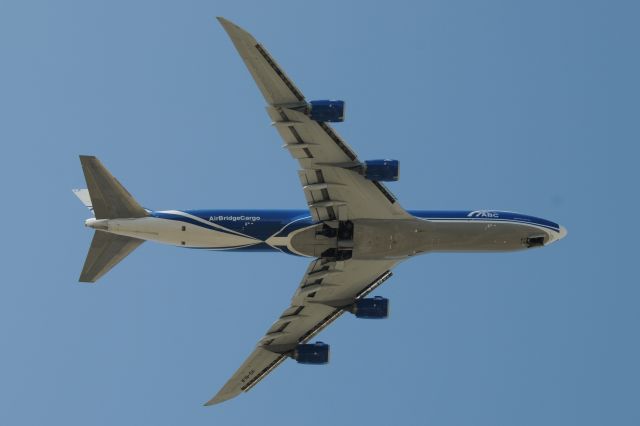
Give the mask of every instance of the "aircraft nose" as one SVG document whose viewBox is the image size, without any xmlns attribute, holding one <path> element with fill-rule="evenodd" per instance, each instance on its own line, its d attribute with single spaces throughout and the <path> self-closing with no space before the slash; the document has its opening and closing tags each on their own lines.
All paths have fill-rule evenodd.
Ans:
<svg viewBox="0 0 640 426">
<path fill-rule="evenodd" d="M 564 238 L 567 234 L 568 233 L 567 229 L 563 226 L 560 226 L 560 234 L 558 238 L 560 239 Z"/>
<path fill-rule="evenodd" d="M 564 226 L 560 225 L 559 230 L 560 228 L 559 234 L 556 235 L 553 241 L 558 241 L 562 239 L 566 236 L 568 232 L 566 228 Z"/>
</svg>

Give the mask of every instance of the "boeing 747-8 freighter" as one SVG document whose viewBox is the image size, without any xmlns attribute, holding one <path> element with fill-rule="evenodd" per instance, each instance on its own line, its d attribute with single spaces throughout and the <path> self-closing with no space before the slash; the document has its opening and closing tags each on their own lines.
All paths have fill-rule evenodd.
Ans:
<svg viewBox="0 0 640 426">
<path fill-rule="evenodd" d="M 308 204 L 305 210 L 179 210 L 155 211 L 143 208 L 94 156 L 80 156 L 87 188 L 73 191 L 95 215 L 84 223 L 96 231 L 80 277 L 81 282 L 95 282 L 145 240 L 183 247 L 216 250 L 279 252 L 311 258 L 310 264 L 289 304 L 258 342 L 255 349 L 232 377 L 206 405 L 216 404 L 249 390 L 287 358 L 306 364 L 328 363 L 329 346 L 321 342 L 310 343 L 311 339 L 345 312 L 360 318 L 385 318 L 388 314 L 388 299 L 368 296 L 392 275 L 391 271 L 399 262 L 418 255 L 433 252 L 504 252 L 545 246 L 564 238 L 567 230 L 555 222 L 519 213 L 490 210 L 439 211 L 405 210 L 382 182 L 398 180 L 399 165 L 397 160 L 361 161 L 353 150 L 328 123 L 344 120 L 344 101 L 308 101 L 265 48 L 247 32 L 223 18 L 218 19 L 228 34 L 267 102 L 267 113 L 284 142 L 283 146 L 299 164 L 298 176 Z"/>
</svg>

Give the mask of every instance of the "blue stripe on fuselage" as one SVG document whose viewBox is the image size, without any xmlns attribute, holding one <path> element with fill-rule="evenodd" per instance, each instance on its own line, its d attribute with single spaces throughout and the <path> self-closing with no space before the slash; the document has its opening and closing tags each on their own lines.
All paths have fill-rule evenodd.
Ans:
<svg viewBox="0 0 640 426">
<path fill-rule="evenodd" d="M 438 221 L 471 221 L 476 220 L 502 222 L 509 222 L 526 224 L 538 226 L 550 229 L 556 232 L 560 232 L 560 227 L 557 223 L 544 219 L 528 215 L 511 212 L 491 210 L 459 211 L 430 211 L 420 210 L 418 211 L 409 211 L 409 213 L 417 217 L 429 220 Z"/>
<path fill-rule="evenodd" d="M 187 223 L 201 227 L 207 229 L 215 230 L 226 234 L 235 235 L 234 233 L 226 231 L 222 229 L 217 228 L 212 225 L 203 223 L 192 218 L 187 217 L 171 213 L 154 211 L 150 213 L 152 217 L 177 221 Z"/>
<path fill-rule="evenodd" d="M 267 210 L 249 209 L 245 210 L 237 209 L 226 209 L 224 210 L 185 210 L 184 212 L 209 222 L 239 233 L 264 241 L 273 236 L 287 236 L 290 232 L 314 224 L 308 210 Z"/>
</svg>

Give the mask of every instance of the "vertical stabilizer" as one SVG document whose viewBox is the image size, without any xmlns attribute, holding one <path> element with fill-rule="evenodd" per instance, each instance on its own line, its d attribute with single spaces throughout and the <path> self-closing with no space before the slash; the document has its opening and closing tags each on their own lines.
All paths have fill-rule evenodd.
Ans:
<svg viewBox="0 0 640 426">
<path fill-rule="evenodd" d="M 89 210 L 92 214 L 94 213 L 91 200 L 88 189 L 73 189 L 72 191 L 76 196 Z"/>
</svg>

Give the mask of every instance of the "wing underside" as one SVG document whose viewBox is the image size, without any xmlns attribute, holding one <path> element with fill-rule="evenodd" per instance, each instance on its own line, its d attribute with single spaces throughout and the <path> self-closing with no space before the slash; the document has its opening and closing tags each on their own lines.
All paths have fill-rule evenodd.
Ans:
<svg viewBox="0 0 640 426">
<path fill-rule="evenodd" d="M 256 348 L 226 384 L 206 405 L 211 405 L 225 401 L 249 390 L 286 359 L 298 344 L 306 343 L 343 314 L 348 307 L 374 290 L 392 275 L 390 270 L 398 261 L 349 260 L 342 262 L 333 262 L 320 259 L 312 261 L 293 297 L 290 306 L 286 308 L 259 341 Z"/>
<path fill-rule="evenodd" d="M 328 123 L 315 121 L 306 114 L 307 103 L 303 94 L 262 45 L 250 34 L 236 25 L 223 18 L 218 19 L 228 34 L 267 102 L 267 112 L 284 142 L 283 146 L 300 165 L 299 177 L 312 215 L 317 221 L 330 220 L 351 220 L 360 218 L 377 219 L 410 218 L 411 216 L 399 205 L 391 192 L 380 182 L 368 180 L 347 166 L 358 164 L 358 157 L 354 151 Z"/>
<path fill-rule="evenodd" d="M 218 18 L 229 36 L 268 104 L 267 112 L 284 143 L 284 147 L 299 164 L 299 177 L 312 217 L 318 222 L 338 223 L 359 219 L 404 219 L 413 218 L 399 204 L 389 190 L 379 182 L 365 179 L 354 166 L 360 165 L 357 155 L 328 123 L 311 120 L 307 112 L 308 104 L 303 94 L 262 45 L 247 32 L 224 18 Z M 366 296 L 391 276 L 391 270 L 399 260 L 342 260 L 319 258 L 311 262 L 289 305 L 258 342 L 255 349 L 231 378 L 206 405 L 212 405 L 229 399 L 249 390 L 285 360 L 299 344 L 306 343 L 350 308 L 357 300 Z"/>
</svg>

